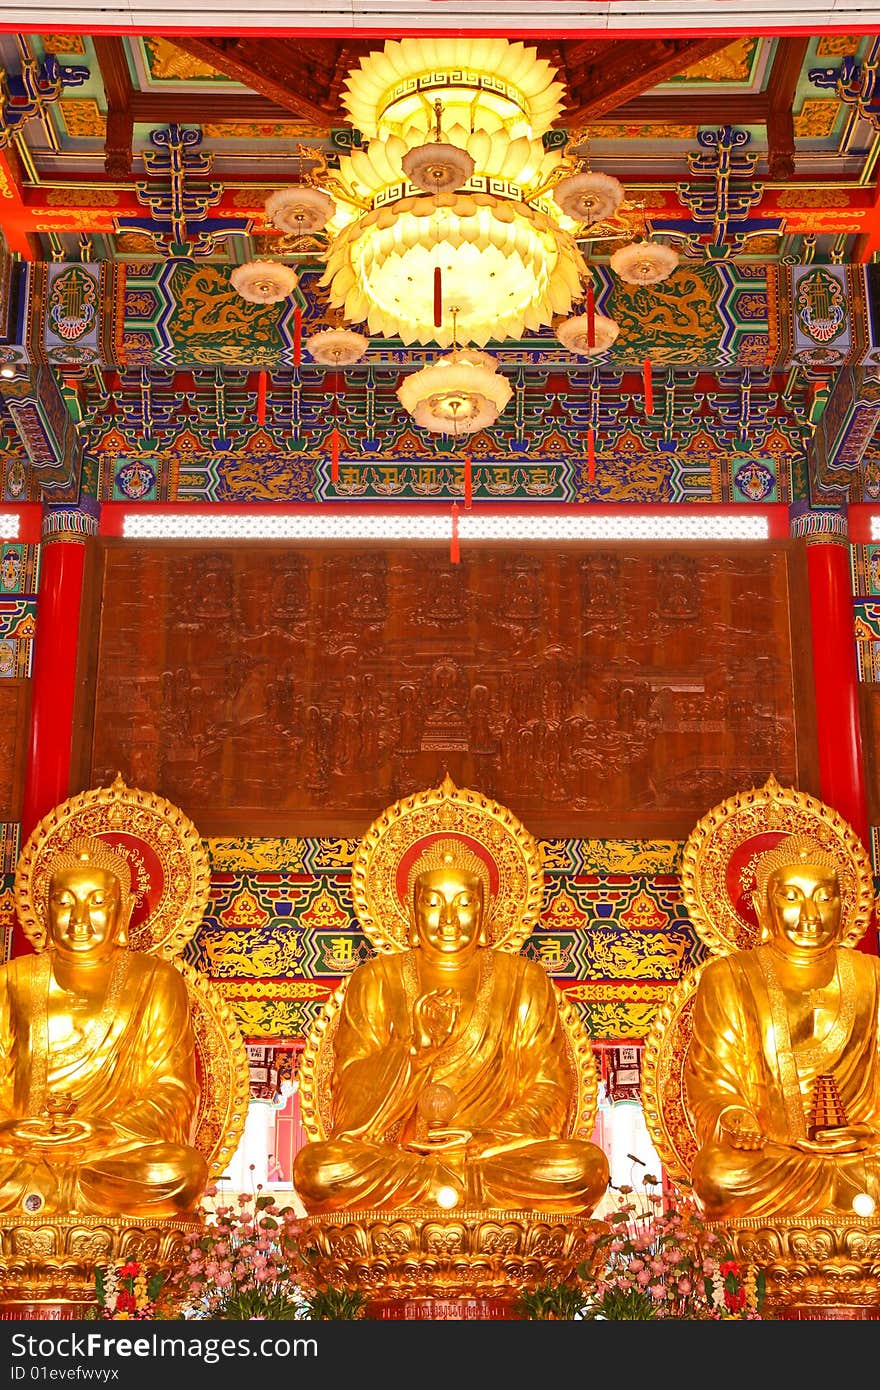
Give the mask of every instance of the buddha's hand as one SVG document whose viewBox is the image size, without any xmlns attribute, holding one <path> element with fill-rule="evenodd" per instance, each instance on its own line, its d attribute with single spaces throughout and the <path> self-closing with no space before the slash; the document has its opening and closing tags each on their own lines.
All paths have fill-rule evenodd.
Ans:
<svg viewBox="0 0 880 1390">
<path fill-rule="evenodd" d="M 875 1135 L 870 1126 L 863 1124 L 836 1126 L 818 1131 L 813 1138 L 798 1141 L 796 1147 L 805 1152 L 823 1154 L 842 1154 L 863 1152 Z"/>
<path fill-rule="evenodd" d="M 67 1148 L 83 1146 L 93 1146 L 97 1141 L 107 1139 L 112 1133 L 112 1127 L 104 1122 L 87 1120 L 76 1116 L 62 1117 L 35 1116 L 0 1122 L 0 1148 L 5 1144 L 23 1144 L 44 1148 Z"/>
<path fill-rule="evenodd" d="M 742 1108 L 731 1108 L 722 1115 L 720 1122 L 721 1133 L 723 1140 L 736 1150 L 761 1150 L 764 1146 L 765 1140 L 755 1117 L 748 1111 Z"/>
<path fill-rule="evenodd" d="M 535 1141 L 530 1137 L 501 1130 L 475 1130 L 471 1136 L 466 1149 L 467 1156 L 471 1158 L 487 1158 L 527 1147 Z"/>
<path fill-rule="evenodd" d="M 461 997 L 459 991 L 449 988 L 430 991 L 418 997 L 413 1005 L 413 1035 L 409 1053 L 414 1059 L 427 1061 L 441 1049 L 453 1033 L 461 1009 Z"/>
</svg>

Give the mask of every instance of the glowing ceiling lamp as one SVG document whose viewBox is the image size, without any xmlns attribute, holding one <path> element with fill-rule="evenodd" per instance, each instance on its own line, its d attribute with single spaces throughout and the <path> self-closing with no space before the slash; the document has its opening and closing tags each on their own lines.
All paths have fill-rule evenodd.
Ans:
<svg viewBox="0 0 880 1390">
<path fill-rule="evenodd" d="M 230 276 L 230 282 L 240 296 L 250 303 L 270 304 L 279 302 L 290 296 L 298 285 L 298 276 L 292 268 L 282 263 L 268 260 L 258 260 L 244 263 L 234 268 Z"/>
<path fill-rule="evenodd" d="M 610 317 L 597 313 L 591 318 L 587 315 L 578 315 L 565 320 L 556 326 L 556 335 L 560 342 L 570 351 L 578 355 L 590 356 L 600 354 L 608 350 L 615 342 L 619 334 L 619 325 Z"/>
<path fill-rule="evenodd" d="M 506 378 L 498 372 L 496 360 L 490 355 L 473 348 L 455 350 L 405 378 L 397 390 L 399 400 L 418 425 L 432 432 L 459 435 L 471 434 L 492 425 L 511 398 L 512 388 Z"/>
<path fill-rule="evenodd" d="M 641 241 L 622 246 L 610 258 L 610 266 L 620 278 L 628 283 L 638 285 L 651 285 L 667 279 L 679 262 L 678 253 L 667 245 L 645 241 Z"/>
<path fill-rule="evenodd" d="M 337 367 L 354 364 L 363 358 L 369 346 L 369 340 L 365 335 L 340 327 L 318 331 L 307 340 L 306 346 L 312 358 L 318 363 Z"/>
<path fill-rule="evenodd" d="M 445 37 L 390 40 L 351 72 L 342 98 L 353 126 L 366 138 L 365 148 L 351 150 L 323 187 L 333 195 L 337 211 L 326 226 L 330 241 L 323 285 L 348 322 L 365 322 L 372 336 L 400 338 L 404 343 L 453 345 L 450 306 L 456 306 L 459 341 L 480 345 L 544 328 L 581 298 L 586 266 L 575 238 L 579 225 L 552 197 L 552 187 L 570 167 L 562 152 L 545 150 L 542 138 L 560 113 L 564 91 L 553 67 L 525 45 L 498 37 Z"/>
</svg>

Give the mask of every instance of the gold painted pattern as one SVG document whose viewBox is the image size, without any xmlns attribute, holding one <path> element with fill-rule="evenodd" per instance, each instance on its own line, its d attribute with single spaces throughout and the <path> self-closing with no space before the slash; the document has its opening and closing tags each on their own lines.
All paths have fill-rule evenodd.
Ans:
<svg viewBox="0 0 880 1390">
<path fill-rule="evenodd" d="M 57 106 L 68 135 L 77 138 L 102 137 L 106 136 L 107 124 L 105 115 L 101 112 L 95 99 L 87 97 L 63 98 L 58 101 Z M 98 189 L 92 191 L 96 202 L 100 202 L 102 194 Z"/>
<path fill-rule="evenodd" d="M 193 56 L 181 49 L 165 37 L 144 37 L 143 44 L 151 76 L 160 80 L 191 81 L 205 78 L 228 84 L 230 79 L 204 61 Z"/>
</svg>

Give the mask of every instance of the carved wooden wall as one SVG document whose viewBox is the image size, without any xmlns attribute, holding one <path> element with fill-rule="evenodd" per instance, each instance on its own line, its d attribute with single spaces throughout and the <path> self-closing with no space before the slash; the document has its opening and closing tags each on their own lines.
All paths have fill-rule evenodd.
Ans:
<svg viewBox="0 0 880 1390">
<path fill-rule="evenodd" d="M 4 731 L 0 742 L 0 822 L 16 822 L 20 819 L 23 787 L 23 777 L 27 755 L 31 682 L 29 678 L 0 678 L 0 727 Z"/>
<path fill-rule="evenodd" d="M 105 551 L 90 750 L 81 761 L 83 785 L 110 781 L 118 770 L 129 783 L 156 790 L 184 808 L 205 835 L 358 835 L 391 800 L 450 776 L 509 805 L 537 836 L 684 837 L 710 805 L 773 774 L 813 791 L 813 725 L 808 643 L 792 640 L 793 623 L 806 633 L 802 556 L 791 544 L 718 548 L 466 547 L 457 566 L 442 547 L 380 549 L 108 544 Z"/>
<path fill-rule="evenodd" d="M 860 714 L 864 768 L 869 822 L 875 826 L 880 824 L 880 733 L 880 683 L 865 681 L 859 686 Z"/>
</svg>

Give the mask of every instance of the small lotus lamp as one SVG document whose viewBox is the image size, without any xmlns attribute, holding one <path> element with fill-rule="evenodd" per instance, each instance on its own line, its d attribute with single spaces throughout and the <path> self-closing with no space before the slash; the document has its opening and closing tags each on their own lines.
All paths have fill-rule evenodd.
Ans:
<svg viewBox="0 0 880 1390">
<path fill-rule="evenodd" d="M 618 276 L 627 283 L 638 285 L 649 285 L 666 280 L 678 264 L 678 254 L 669 246 L 645 241 L 641 241 L 618 248 L 610 258 L 610 266 Z"/>
<path fill-rule="evenodd" d="M 578 355 L 587 356 L 598 355 L 611 347 L 617 338 L 620 330 L 616 321 L 606 315 L 595 313 L 593 317 L 592 335 L 588 315 L 584 314 L 567 318 L 557 325 L 555 332 L 558 339 L 568 350 Z"/>
<path fill-rule="evenodd" d="M 435 193 L 456 191 L 471 177 L 475 168 L 475 161 L 468 152 L 460 147 L 442 140 L 441 124 L 442 104 L 439 99 L 434 102 L 436 121 L 435 135 L 432 141 L 409 149 L 402 157 L 401 164 L 404 172 L 411 183 L 422 191 Z"/>
<path fill-rule="evenodd" d="M 334 200 L 320 189 L 303 185 L 279 189 L 272 193 L 265 202 L 265 214 L 276 229 L 288 235 L 305 235 L 321 231 L 334 215 L 336 208 Z"/>
<path fill-rule="evenodd" d="M 317 362 L 327 366 L 340 367 L 354 364 L 363 358 L 368 348 L 370 340 L 366 335 L 340 327 L 321 330 L 308 338 L 305 345 L 312 358 Z"/>
<path fill-rule="evenodd" d="M 563 179 L 553 189 L 554 200 L 562 212 L 573 220 L 587 226 L 613 216 L 624 199 L 624 188 L 618 180 L 609 175 L 584 169 Z"/>
<path fill-rule="evenodd" d="M 488 354 L 473 348 L 455 350 L 404 379 L 397 391 L 398 398 L 417 424 L 431 432 L 458 435 L 474 433 L 493 424 L 510 399 L 512 392 L 510 384 L 498 371 L 496 361 Z"/>
<path fill-rule="evenodd" d="M 292 294 L 298 283 L 298 275 L 289 266 L 269 260 L 244 262 L 232 271 L 230 281 L 233 287 L 242 298 L 251 303 L 268 304 L 280 302 Z"/>
</svg>

